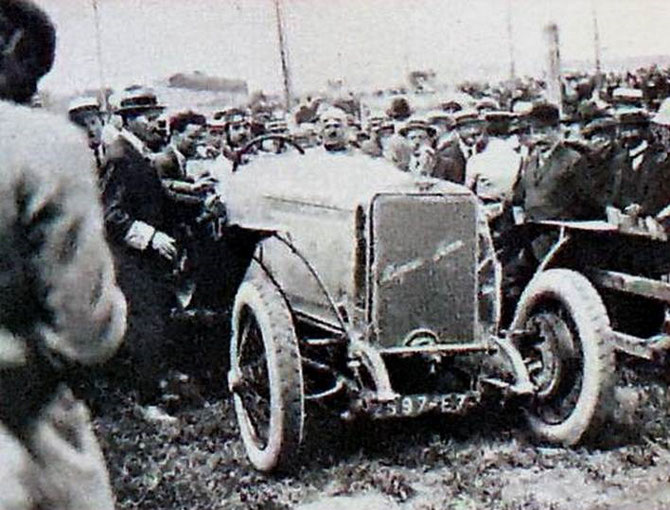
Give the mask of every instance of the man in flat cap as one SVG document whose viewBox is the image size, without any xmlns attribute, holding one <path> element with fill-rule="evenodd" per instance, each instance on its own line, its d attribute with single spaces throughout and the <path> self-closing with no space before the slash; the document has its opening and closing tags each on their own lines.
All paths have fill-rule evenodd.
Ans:
<svg viewBox="0 0 670 510">
<path fill-rule="evenodd" d="M 252 139 L 250 112 L 242 108 L 233 107 L 215 114 L 215 118 L 221 119 L 224 123 L 224 138 L 222 146 L 222 155 L 232 162 L 236 159 L 237 153 L 244 145 Z"/>
<path fill-rule="evenodd" d="M 94 164 L 80 132 L 65 120 L 11 103 L 28 104 L 40 79 L 51 67 L 55 49 L 55 31 L 47 16 L 31 2 L 24 0 L 5 0 L 0 3 L 0 160 L 3 175 L 0 181 L 0 367 L 0 508 L 16 510 L 71 510 L 89 508 L 113 510 L 114 505 L 105 465 L 85 406 L 61 386 L 74 367 L 102 362 L 112 356 L 121 342 L 125 327 L 125 299 L 116 285 L 112 257 L 104 239 L 102 213 L 97 196 Z"/>
</svg>

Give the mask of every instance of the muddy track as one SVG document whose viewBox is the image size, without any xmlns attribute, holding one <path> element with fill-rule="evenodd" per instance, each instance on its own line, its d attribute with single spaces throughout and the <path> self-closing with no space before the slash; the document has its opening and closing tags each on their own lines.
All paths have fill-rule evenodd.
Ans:
<svg viewBox="0 0 670 510">
<path fill-rule="evenodd" d="M 618 422 L 603 429 L 600 446 L 587 448 L 548 448 L 533 444 L 524 432 L 523 424 L 512 411 L 489 408 L 460 419 L 428 418 L 393 422 L 344 424 L 315 409 L 308 410 L 306 441 L 295 472 L 289 476 L 275 477 L 258 474 L 247 462 L 239 439 L 232 406 L 218 382 L 223 380 L 219 372 L 193 377 L 178 388 L 169 388 L 176 397 L 168 407 L 178 419 L 176 424 L 150 423 L 143 419 L 132 389 L 100 385 L 93 405 L 97 413 L 96 426 L 107 457 L 120 509 L 268 509 L 301 508 L 312 510 L 345 508 L 458 509 L 513 509 L 670 508 L 670 467 L 668 397 L 661 370 L 650 370 L 642 377 L 638 366 L 635 371 L 625 370 L 617 391 L 619 405 Z"/>
</svg>

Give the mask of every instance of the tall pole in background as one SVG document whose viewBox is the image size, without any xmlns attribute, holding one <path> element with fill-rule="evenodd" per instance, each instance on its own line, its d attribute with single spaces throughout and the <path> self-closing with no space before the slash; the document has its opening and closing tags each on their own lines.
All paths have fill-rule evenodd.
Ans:
<svg viewBox="0 0 670 510">
<path fill-rule="evenodd" d="M 547 99 L 558 107 L 562 113 L 561 73 L 560 49 L 559 42 L 559 32 L 557 24 L 552 22 L 547 25 L 544 30 L 544 34 L 546 38 L 548 48 L 547 73 L 546 87 L 547 93 Z"/>
<path fill-rule="evenodd" d="M 104 66 L 103 65 L 102 52 L 101 29 L 100 18 L 97 0 L 91 0 L 94 16 L 97 60 L 98 62 L 99 80 L 100 94 L 101 108 L 103 111 L 107 111 L 107 100 L 105 88 Z"/>
<path fill-rule="evenodd" d="M 274 0 L 275 6 L 277 27 L 281 61 L 283 78 L 286 111 L 289 112 L 291 108 L 291 92 L 292 86 L 289 65 L 289 58 L 284 31 L 284 25 L 281 6 L 281 0 Z"/>
<path fill-rule="evenodd" d="M 596 4 L 596 0 L 592 0 L 591 3 L 593 24 L 594 42 L 594 54 L 595 60 L 596 78 L 598 86 L 600 86 L 601 78 L 601 50 L 599 30 L 597 13 Z"/>
<path fill-rule="evenodd" d="M 510 80 L 514 80 L 516 76 L 515 61 L 515 57 L 513 37 L 512 14 L 512 4 L 511 0 L 508 0 L 507 5 L 507 27 L 508 39 L 509 53 L 510 63 L 509 76 Z"/>
</svg>

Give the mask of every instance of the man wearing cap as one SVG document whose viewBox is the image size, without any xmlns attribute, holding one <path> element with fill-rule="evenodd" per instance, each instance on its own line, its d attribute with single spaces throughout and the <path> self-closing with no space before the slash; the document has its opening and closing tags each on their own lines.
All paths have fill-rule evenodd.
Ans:
<svg viewBox="0 0 670 510">
<path fill-rule="evenodd" d="M 164 356 L 162 343 L 166 317 L 169 313 L 172 295 L 167 276 L 172 270 L 178 251 L 177 243 L 171 233 L 167 213 L 167 200 L 161 180 L 153 164 L 147 142 L 151 144 L 156 141 L 157 120 L 163 108 L 158 102 L 154 93 L 143 90 L 131 90 L 124 94 L 114 108 L 123 120 L 123 126 L 118 135 L 106 149 L 106 160 L 100 172 L 100 185 L 105 217 L 106 232 L 116 261 L 119 283 L 129 302 L 128 327 L 126 346 L 130 355 L 134 379 L 138 383 L 141 403 L 149 403 L 157 397 L 159 372 Z"/>
<path fill-rule="evenodd" d="M 377 158 L 383 157 L 388 145 L 389 138 L 394 135 L 394 125 L 386 115 L 382 112 L 373 112 L 368 116 L 366 129 L 369 139 L 362 141 L 360 147 L 362 152 L 372 157 Z"/>
<path fill-rule="evenodd" d="M 461 110 L 454 115 L 455 136 L 448 137 L 444 137 L 438 142 L 437 151 L 442 162 L 444 179 L 461 184 L 465 184 L 466 174 L 466 167 L 467 159 L 476 152 L 476 147 L 483 134 L 483 119 L 473 110 Z"/>
<path fill-rule="evenodd" d="M 655 216 L 670 204 L 670 99 L 665 99 L 661 105 L 658 112 L 651 120 L 651 132 L 653 136 L 653 143 L 645 151 L 636 173 L 638 177 L 637 184 L 632 192 L 627 193 L 631 198 L 635 198 L 635 202 L 639 207 L 639 216 Z M 669 221 L 665 217 L 663 223 L 667 230 Z"/>
<path fill-rule="evenodd" d="M 640 168 L 650 144 L 651 138 L 649 132 L 649 115 L 645 110 L 637 108 L 621 108 L 616 111 L 616 117 L 619 123 L 617 136 L 619 149 L 618 159 L 624 162 L 617 173 L 618 192 L 613 204 L 620 209 L 624 209 L 631 204 L 637 202 L 637 189 L 640 178 Z"/>
<path fill-rule="evenodd" d="M 523 208 L 526 218 L 533 220 L 585 219 L 583 211 L 583 195 L 574 192 L 578 189 L 576 180 L 580 173 L 586 171 L 583 167 L 586 160 L 582 157 L 587 149 L 566 143 L 558 136 L 559 113 L 557 107 L 548 103 L 542 103 L 535 106 L 530 113 L 532 145 L 530 154 L 522 163 L 519 177 L 516 182 L 513 194 L 513 203 Z"/>
<path fill-rule="evenodd" d="M 252 137 L 249 112 L 240 108 L 231 108 L 218 114 L 219 118 L 224 121 L 224 131 L 225 137 L 222 146 L 222 155 L 231 161 L 235 160 L 237 153 Z"/>
<path fill-rule="evenodd" d="M 80 97 L 72 100 L 69 105 L 68 110 L 69 120 L 84 129 L 87 135 L 89 148 L 93 151 L 98 168 L 102 165 L 103 159 L 102 146 L 101 148 L 103 126 L 102 117 L 99 104 L 96 98 L 92 97 Z"/>
<path fill-rule="evenodd" d="M 437 169 L 437 157 L 433 145 L 436 133 L 436 129 L 429 124 L 424 119 L 417 117 L 412 117 L 399 130 L 399 134 L 407 139 L 411 150 L 411 154 L 408 168 L 409 172 L 416 175 L 437 177 L 436 173 Z"/>
<path fill-rule="evenodd" d="M 583 158 L 582 171 L 575 176 L 574 183 L 575 187 L 574 191 L 575 195 L 581 197 L 579 215 L 584 219 L 604 219 L 606 215 L 606 207 L 618 205 L 623 177 L 629 174 L 629 162 L 626 151 L 621 150 L 621 145 L 617 137 L 618 121 L 610 116 L 604 116 L 594 119 L 581 129 L 582 140 L 571 140 L 566 142 L 581 153 Z"/>
<path fill-rule="evenodd" d="M 495 202 L 503 202 L 511 199 L 512 190 L 520 169 L 522 159 L 509 134 L 510 125 L 514 115 L 509 112 L 490 112 L 485 115 L 486 127 L 486 140 L 483 148 L 468 159 L 466 167 L 466 186 L 473 190 L 483 200 Z"/>
<path fill-rule="evenodd" d="M 264 130 L 266 134 L 283 136 L 284 137 L 290 138 L 290 132 L 285 118 L 280 114 L 274 114 L 265 124 L 265 128 Z M 261 149 L 274 154 L 280 154 L 287 151 L 288 148 L 284 140 L 278 139 L 272 139 L 265 142 L 261 148 Z"/>
<path fill-rule="evenodd" d="M 0 369 L 0 508 L 15 510 L 79 510 L 85 508 L 113 510 L 114 503 L 102 454 L 92 429 L 86 406 L 61 387 L 75 367 L 103 362 L 114 354 L 120 343 L 125 329 L 125 301 L 115 282 L 113 262 L 103 234 L 102 215 L 95 184 L 95 169 L 80 132 L 63 119 L 16 104 L 28 105 L 41 77 L 51 68 L 55 49 L 55 29 L 46 15 L 29 0 L 5 0 L 0 5 L 0 164 L 3 173 L 0 182 Z"/>
</svg>

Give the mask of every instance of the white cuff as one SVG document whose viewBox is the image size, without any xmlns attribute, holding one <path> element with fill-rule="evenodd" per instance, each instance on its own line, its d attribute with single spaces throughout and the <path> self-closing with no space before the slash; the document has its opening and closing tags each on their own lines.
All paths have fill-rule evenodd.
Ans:
<svg viewBox="0 0 670 510">
<path fill-rule="evenodd" d="M 144 250 L 147 248 L 156 229 L 150 225 L 141 221 L 134 221 L 125 236 L 124 241 L 131 247 L 140 250 Z"/>
<path fill-rule="evenodd" d="M 0 369 L 5 369 L 25 365 L 27 362 L 27 346 L 25 340 L 15 335 L 4 328 L 0 328 Z"/>
</svg>

